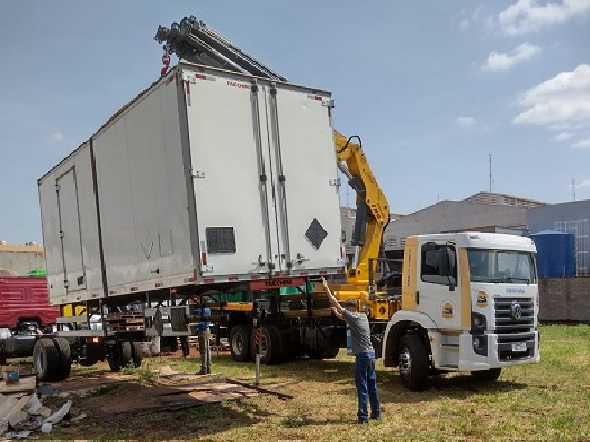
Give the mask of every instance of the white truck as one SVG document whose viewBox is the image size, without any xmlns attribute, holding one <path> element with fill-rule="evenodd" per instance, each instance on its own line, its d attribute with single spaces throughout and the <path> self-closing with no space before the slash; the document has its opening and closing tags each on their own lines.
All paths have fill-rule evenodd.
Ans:
<svg viewBox="0 0 590 442">
<path fill-rule="evenodd" d="M 430 375 L 456 371 L 469 371 L 477 378 L 485 380 L 497 379 L 502 368 L 525 363 L 540 362 L 538 324 L 539 301 L 535 257 L 536 250 L 532 239 L 508 235 L 473 232 L 463 233 L 421 235 L 406 238 L 401 285 L 401 308 L 391 316 L 384 333 L 382 352 L 385 366 L 399 366 L 402 382 L 410 390 L 421 390 L 426 386 Z"/>
<path fill-rule="evenodd" d="M 330 110 L 333 104 L 329 92 L 182 61 L 121 109 L 88 140 L 38 180 L 50 302 L 70 312 L 57 320 L 61 324 L 69 324 L 69 331 L 61 326 L 58 335 L 68 340 L 69 348 L 55 348 L 51 340 L 40 339 L 35 358 L 42 380 L 59 379 L 60 366 L 68 359 L 89 365 L 106 358 L 114 371 L 139 357 L 139 342 L 150 336 L 187 336 L 187 300 L 211 291 L 232 290 L 270 291 L 285 286 L 302 286 L 311 276 L 343 274 L 337 166 Z M 99 324 L 90 319 L 99 314 Z"/>
</svg>

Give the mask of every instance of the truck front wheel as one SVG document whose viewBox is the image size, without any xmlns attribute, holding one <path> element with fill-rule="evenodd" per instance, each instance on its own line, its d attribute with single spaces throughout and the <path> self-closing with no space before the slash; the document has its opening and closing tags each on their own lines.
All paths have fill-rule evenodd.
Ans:
<svg viewBox="0 0 590 442">
<path fill-rule="evenodd" d="M 423 390 L 427 387 L 429 372 L 428 354 L 424 345 L 418 336 L 414 334 L 407 334 L 402 337 L 400 344 L 399 365 L 401 381 L 405 387 L 412 391 L 419 391 Z"/>
</svg>

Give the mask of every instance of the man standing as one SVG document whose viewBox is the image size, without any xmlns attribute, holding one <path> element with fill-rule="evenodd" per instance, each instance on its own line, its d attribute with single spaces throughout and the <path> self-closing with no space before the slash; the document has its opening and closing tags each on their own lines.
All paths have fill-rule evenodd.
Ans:
<svg viewBox="0 0 590 442">
<path fill-rule="evenodd" d="M 369 418 L 368 409 L 368 402 L 370 402 L 371 408 L 371 419 L 381 419 L 381 410 L 379 401 L 376 381 L 375 360 L 375 352 L 370 340 L 370 331 L 368 319 L 365 314 L 358 312 L 356 299 L 348 299 L 345 304 L 346 308 L 343 308 L 335 297 L 333 296 L 326 280 L 322 278 L 324 288 L 328 295 L 334 314 L 341 319 L 345 320 L 350 329 L 352 341 L 352 350 L 356 358 L 356 372 L 355 377 L 358 399 L 358 423 L 368 423 Z"/>
</svg>

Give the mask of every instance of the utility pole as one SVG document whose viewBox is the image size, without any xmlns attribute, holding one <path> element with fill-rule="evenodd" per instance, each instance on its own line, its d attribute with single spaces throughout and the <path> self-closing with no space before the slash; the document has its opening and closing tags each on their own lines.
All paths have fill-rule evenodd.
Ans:
<svg viewBox="0 0 590 442">
<path fill-rule="evenodd" d="M 575 203 L 576 199 L 575 190 L 575 179 L 572 179 L 572 185 L 571 183 L 572 189 L 572 199 Z"/>
</svg>

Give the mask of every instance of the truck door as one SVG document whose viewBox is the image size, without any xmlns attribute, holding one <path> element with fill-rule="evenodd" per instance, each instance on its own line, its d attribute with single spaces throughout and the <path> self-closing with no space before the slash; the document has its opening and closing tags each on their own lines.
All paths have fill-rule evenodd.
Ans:
<svg viewBox="0 0 590 442">
<path fill-rule="evenodd" d="M 201 270 L 204 278 L 214 276 L 257 273 L 264 274 L 278 268 L 278 251 L 275 215 L 271 211 L 272 195 L 266 116 L 263 93 L 242 77 L 228 73 L 193 72 L 186 69 L 183 74 L 189 133 L 192 173 L 196 204 L 196 213 L 202 265 Z"/>
<path fill-rule="evenodd" d="M 64 174 L 59 177 L 56 181 L 56 188 L 58 204 L 61 244 L 64 274 L 64 285 L 67 293 L 73 292 L 79 290 L 86 289 L 86 273 L 83 259 L 78 198 L 78 191 L 76 177 L 76 169 L 73 167 Z"/>
<path fill-rule="evenodd" d="M 337 165 L 330 114 L 331 102 L 329 94 L 311 91 L 283 84 L 271 84 L 267 95 L 271 146 L 270 151 L 276 191 L 275 207 L 279 232 L 280 268 L 284 271 L 305 271 L 310 269 L 333 268 L 340 267 L 341 227 L 337 177 Z"/>
<path fill-rule="evenodd" d="M 419 274 L 417 280 L 417 286 L 419 293 L 419 299 L 417 310 L 427 314 L 437 325 L 441 329 L 447 329 L 456 330 L 460 328 L 461 322 L 461 294 L 457 286 L 457 254 L 455 245 L 439 244 L 432 242 L 420 243 L 419 262 Z M 446 277 L 442 268 L 445 265 L 441 263 L 442 251 L 446 247 L 448 251 L 448 267 L 450 275 Z"/>
</svg>

